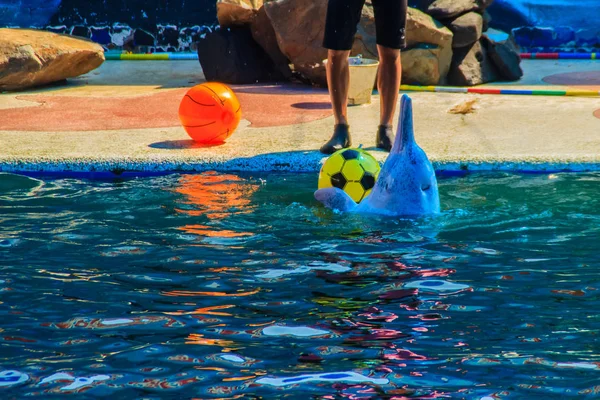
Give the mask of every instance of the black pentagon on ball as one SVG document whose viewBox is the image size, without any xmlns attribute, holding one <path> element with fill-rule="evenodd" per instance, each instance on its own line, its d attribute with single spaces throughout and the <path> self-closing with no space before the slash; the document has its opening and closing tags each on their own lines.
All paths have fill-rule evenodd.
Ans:
<svg viewBox="0 0 600 400">
<path fill-rule="evenodd" d="M 351 160 L 359 158 L 360 153 L 357 151 L 352 149 L 348 149 L 341 153 L 342 157 L 346 160 Z"/>
<path fill-rule="evenodd" d="M 365 190 L 369 190 L 373 188 L 375 184 L 375 176 L 368 172 L 366 172 L 363 176 L 360 181 L 361 185 Z"/>
<path fill-rule="evenodd" d="M 342 189 L 344 188 L 347 182 L 346 178 L 345 178 L 341 172 L 335 174 L 331 176 L 331 182 L 333 186 Z"/>
</svg>

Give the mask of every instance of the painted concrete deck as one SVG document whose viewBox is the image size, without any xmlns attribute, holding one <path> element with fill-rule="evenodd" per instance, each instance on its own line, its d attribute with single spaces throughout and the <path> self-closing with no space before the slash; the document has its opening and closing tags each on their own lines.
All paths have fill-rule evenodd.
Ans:
<svg viewBox="0 0 600 400">
<path fill-rule="evenodd" d="M 293 85 L 232 85 L 242 104 L 243 121 L 225 145 L 207 147 L 194 144 L 180 126 L 177 115 L 179 102 L 188 88 L 205 80 L 196 61 L 107 61 L 100 69 L 62 85 L 26 92 L 0 94 L 0 171 L 202 171 L 206 170 L 289 171 L 319 171 L 323 157 L 317 150 L 329 137 L 333 122 L 328 95 L 325 90 Z M 438 170 L 600 170 L 600 97 L 560 97 L 422 93 L 409 93 L 413 100 L 416 138 Z M 489 85 L 544 88 L 600 88 L 600 61 L 562 61 L 524 60 L 525 77 L 521 82 Z M 379 111 L 379 97 L 374 95 L 372 104 L 350 108 L 349 114 L 354 145 L 373 146 Z M 448 112 L 452 107 L 476 98 L 475 113 L 457 116 Z M 386 153 L 374 150 L 373 154 L 381 160 L 385 160 Z"/>
</svg>

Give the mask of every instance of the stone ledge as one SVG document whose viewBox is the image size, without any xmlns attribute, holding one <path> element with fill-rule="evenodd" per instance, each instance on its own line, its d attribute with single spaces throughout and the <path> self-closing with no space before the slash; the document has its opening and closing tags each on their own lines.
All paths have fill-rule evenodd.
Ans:
<svg viewBox="0 0 600 400">
<path fill-rule="evenodd" d="M 126 173 L 130 174 L 196 172 L 214 171 L 221 172 L 280 172 L 303 173 L 318 173 L 325 157 L 317 152 L 303 152 L 302 156 L 297 154 L 290 158 L 290 154 L 266 154 L 250 157 L 226 159 L 216 157 L 212 159 L 202 160 L 188 158 L 167 160 L 137 159 L 124 160 L 118 159 L 54 159 L 48 158 L 28 159 L 0 159 L 0 172 L 77 173 L 111 173 L 117 176 Z M 494 171 L 519 172 L 581 172 L 600 171 L 600 156 L 578 157 L 570 159 L 548 158 L 533 156 L 529 159 L 448 159 L 429 157 L 437 173 L 487 172 Z"/>
</svg>

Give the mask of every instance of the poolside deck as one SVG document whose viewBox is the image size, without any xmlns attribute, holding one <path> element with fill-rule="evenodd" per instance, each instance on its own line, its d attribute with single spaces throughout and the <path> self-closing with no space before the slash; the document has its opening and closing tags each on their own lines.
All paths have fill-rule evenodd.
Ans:
<svg viewBox="0 0 600 400">
<path fill-rule="evenodd" d="M 194 144 L 179 124 L 177 113 L 179 102 L 188 88 L 204 81 L 199 65 L 196 61 L 107 61 L 100 69 L 65 84 L 28 92 L 0 94 L 0 171 L 102 171 L 249 170 L 318 171 L 323 156 L 316 150 L 330 135 L 333 119 L 326 90 L 290 85 L 232 85 L 242 104 L 243 119 L 237 132 L 222 146 L 205 147 Z M 439 170 L 600 170 L 600 97 L 560 97 L 426 93 L 412 92 L 417 140 Z M 525 77 L 520 82 L 486 85 L 519 88 L 552 89 L 579 88 L 600 91 L 600 61 L 568 61 L 524 60 Z M 372 104 L 350 108 L 349 113 L 354 144 L 372 147 L 378 122 L 379 98 L 374 96 Z M 476 98 L 474 113 L 464 115 L 450 114 L 449 108 Z M 384 159 L 387 153 L 372 151 L 377 158 Z"/>
</svg>

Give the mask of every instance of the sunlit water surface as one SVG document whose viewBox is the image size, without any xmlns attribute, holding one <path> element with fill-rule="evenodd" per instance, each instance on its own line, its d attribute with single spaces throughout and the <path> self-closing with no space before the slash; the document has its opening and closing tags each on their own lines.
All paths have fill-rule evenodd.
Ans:
<svg viewBox="0 0 600 400">
<path fill-rule="evenodd" d="M 433 219 L 399 220 L 336 214 L 322 208 L 311 196 L 317 182 L 314 175 L 241 175 L 208 173 L 119 180 L 37 179 L 0 173 L 0 398 L 81 393 L 91 397 L 136 398 L 406 398 L 595 398 L 600 395 L 600 254 L 600 174 L 511 175 L 485 174 L 439 178 L 443 215 Z"/>
</svg>

